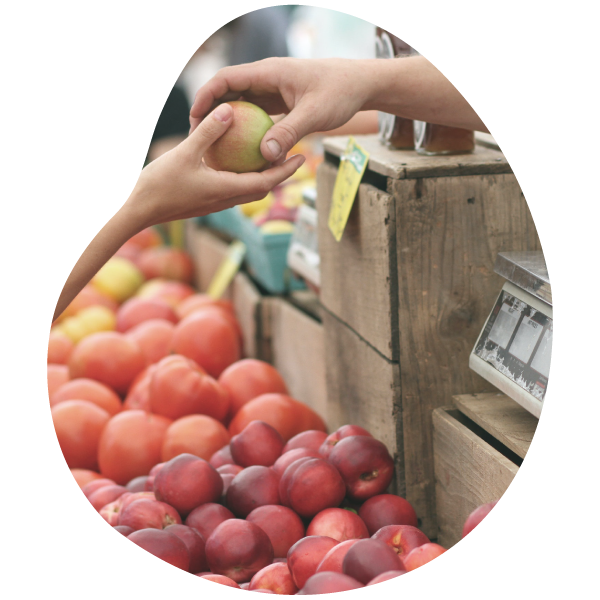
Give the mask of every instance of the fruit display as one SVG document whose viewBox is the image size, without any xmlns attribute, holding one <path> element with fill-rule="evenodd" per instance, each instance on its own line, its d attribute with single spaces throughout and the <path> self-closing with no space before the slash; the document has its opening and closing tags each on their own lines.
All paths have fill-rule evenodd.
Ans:
<svg viewBox="0 0 600 600">
<path fill-rule="evenodd" d="M 347 424 L 329 433 L 322 417 L 305 404 L 291 397 L 281 374 L 269 363 L 241 356 L 241 330 L 230 303 L 197 293 L 181 269 L 140 269 L 134 264 L 145 251 L 161 249 L 153 233 L 147 232 L 126 244 L 128 259 L 120 254 L 113 281 L 104 274 L 69 306 L 67 319 L 59 318 L 51 330 L 48 353 L 48 385 L 52 419 L 63 455 L 83 494 L 107 524 L 141 548 L 180 569 L 218 584 L 265 593 L 306 595 L 355 589 L 397 577 L 439 557 L 445 550 L 418 529 L 418 517 L 408 500 L 387 492 L 394 474 L 394 462 L 385 445 L 358 424 Z M 64 332 L 64 324 L 97 306 L 114 315 L 111 330 L 85 332 L 79 340 Z M 477 510 L 465 523 L 465 536 L 491 509 L 493 504 Z M 148 272 L 159 275 L 145 280 Z"/>
</svg>

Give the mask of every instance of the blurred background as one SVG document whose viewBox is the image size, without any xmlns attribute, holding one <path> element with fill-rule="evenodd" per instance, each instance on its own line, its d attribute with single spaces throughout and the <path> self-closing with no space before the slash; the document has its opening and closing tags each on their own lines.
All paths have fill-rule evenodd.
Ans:
<svg viewBox="0 0 600 600">
<path fill-rule="evenodd" d="M 186 137 L 189 129 L 189 110 L 197 90 L 220 69 L 227 66 L 256 61 L 271 57 L 322 58 L 338 57 L 359 59 L 375 57 L 375 25 L 341 12 L 315 7 L 295 5 L 269 7 L 248 13 L 232 21 L 217 31 L 199 47 L 182 71 L 166 102 L 155 129 L 148 154 L 148 161 L 153 160 L 176 145 Z"/>
</svg>

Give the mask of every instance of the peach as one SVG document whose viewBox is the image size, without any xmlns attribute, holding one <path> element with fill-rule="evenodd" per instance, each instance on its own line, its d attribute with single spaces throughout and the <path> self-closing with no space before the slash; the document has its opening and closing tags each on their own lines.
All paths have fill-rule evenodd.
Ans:
<svg viewBox="0 0 600 600">
<path fill-rule="evenodd" d="M 275 462 L 272 467 L 273 471 L 280 477 L 284 474 L 283 473 L 290 464 L 301 458 L 321 458 L 320 454 L 316 451 L 306 448 L 296 448 L 282 454 Z"/>
<path fill-rule="evenodd" d="M 111 525 L 117 525 L 121 511 L 127 506 L 138 499 L 148 499 L 155 500 L 154 494 L 151 492 L 134 492 L 136 493 L 126 492 L 114 501 L 106 505 L 100 510 L 100 515 Z"/>
<path fill-rule="evenodd" d="M 185 524 L 197 530 L 206 541 L 216 527 L 226 520 L 235 518 L 235 515 L 227 508 L 221 504 L 213 503 L 206 503 L 196 508 L 190 513 L 185 521 Z"/>
<path fill-rule="evenodd" d="M 316 572 L 320 572 L 325 571 L 343 573 L 342 566 L 344 558 L 349 550 L 358 540 L 356 539 L 350 539 L 340 543 L 329 550 L 318 565 Z"/>
<path fill-rule="evenodd" d="M 163 300 L 133 297 L 123 303 L 116 312 L 116 331 L 123 333 L 142 323 L 151 319 L 162 319 L 170 322 L 174 324 L 178 322 L 177 316 L 171 306 Z"/>
<path fill-rule="evenodd" d="M 315 430 L 307 430 L 296 435 L 289 440 L 285 445 L 282 452 L 284 454 L 295 449 L 304 448 L 318 452 L 321 446 L 328 436 L 326 432 Z"/>
<path fill-rule="evenodd" d="M 145 491 L 146 483 L 148 479 L 148 476 L 138 476 L 128 482 L 125 487 L 126 487 L 128 491 L 133 493 L 138 492 Z"/>
<path fill-rule="evenodd" d="M 127 537 L 132 533 L 135 531 L 131 528 L 132 527 L 119 525 L 114 525 L 113 528 L 121 534 Z"/>
<path fill-rule="evenodd" d="M 161 529 L 143 529 L 141 530 L 132 532 L 127 538 L 140 547 L 168 563 L 185 571 L 189 572 L 190 560 L 189 552 L 184 542 L 173 534 Z"/>
<path fill-rule="evenodd" d="M 219 584 L 240 589 L 241 589 L 239 585 L 234 581 L 230 578 L 219 574 L 207 573 L 209 574 L 203 574 L 199 575 L 200 577 Z"/>
<path fill-rule="evenodd" d="M 340 508 L 328 508 L 318 513 L 312 520 L 307 529 L 307 535 L 315 535 L 328 536 L 340 542 L 353 539 L 369 538 L 369 533 L 367 527 L 361 518 L 353 511 Z"/>
<path fill-rule="evenodd" d="M 311 576 L 306 582 L 303 588 L 296 595 L 308 595 L 325 594 L 346 591 L 365 587 L 362 583 L 342 573 L 330 572 L 320 572 Z"/>
<path fill-rule="evenodd" d="M 223 481 L 215 469 L 205 460 L 190 454 L 182 454 L 167 462 L 160 470 L 154 479 L 154 489 L 157 500 L 163 501 L 173 506 L 185 518 L 193 509 L 203 504 L 220 500 L 223 488 Z"/>
<path fill-rule="evenodd" d="M 236 475 L 242 471 L 243 467 L 233 464 L 226 464 L 216 468 L 217 472 L 221 475 L 229 474 L 230 475 Z"/>
<path fill-rule="evenodd" d="M 391 494 L 381 494 L 372 497 L 365 501 L 360 508 L 358 513 L 365 523 L 369 531 L 369 535 L 375 534 L 378 530 L 387 525 L 410 525 L 416 527 L 418 526 L 417 516 L 414 509 L 410 503 L 402 497 Z"/>
<path fill-rule="evenodd" d="M 389 525 L 383 527 L 372 536 L 372 539 L 383 541 L 395 551 L 399 555 L 402 560 L 406 557 L 411 550 L 430 541 L 426 535 L 417 528 L 409 525 Z"/>
<path fill-rule="evenodd" d="M 497 500 L 492 502 L 484 504 L 480 506 L 470 513 L 465 522 L 463 528 L 462 534 L 462 538 L 466 537 L 466 535 L 472 531 L 489 513 L 497 503 Z"/>
<path fill-rule="evenodd" d="M 319 451 L 324 458 L 328 458 L 335 445 L 341 440 L 351 436 L 363 436 L 372 437 L 372 435 L 366 430 L 361 427 L 354 425 L 344 425 L 328 436 L 326 438 L 320 446 Z"/>
<path fill-rule="evenodd" d="M 224 575 L 239 583 L 250 580 L 259 570 L 272 563 L 273 557 L 273 549 L 267 534 L 256 524 L 240 519 L 230 519 L 221 523 L 211 534 L 206 543 L 206 555 L 210 569 L 214 573 Z"/>
<path fill-rule="evenodd" d="M 264 466 L 272 466 L 281 455 L 282 450 L 285 443 L 283 439 L 276 429 L 264 422 L 256 420 L 249 423 L 239 434 L 232 437 L 230 443 L 231 454 L 235 463 L 245 467 L 257 465 Z"/>
<path fill-rule="evenodd" d="M 205 540 L 198 531 L 188 526 L 181 524 L 173 524 L 165 528 L 166 531 L 175 535 L 185 543 L 190 555 L 190 572 L 194 573 L 208 570 L 208 565 L 205 553 Z"/>
<path fill-rule="evenodd" d="M 290 506 L 287 493 L 287 488 L 297 469 L 304 463 L 311 459 L 309 457 L 304 457 L 296 460 L 287 466 L 280 477 L 279 486 L 279 495 L 281 504 L 288 507 Z"/>
<path fill-rule="evenodd" d="M 231 452 L 230 445 L 228 444 L 222 448 L 214 453 L 210 458 L 209 462 L 213 467 L 217 468 L 224 465 L 229 464 L 235 464 Z"/>
<path fill-rule="evenodd" d="M 100 478 L 92 481 L 84 485 L 81 489 L 85 496 L 89 499 L 90 495 L 98 489 L 105 486 L 112 485 L 116 485 L 116 482 L 114 480 L 107 478 Z"/>
<path fill-rule="evenodd" d="M 245 517 L 247 521 L 252 522 L 259 526 L 268 536 L 272 544 L 274 551 L 274 555 L 276 559 L 286 557 L 291 546 L 304 537 L 305 533 L 305 529 L 301 519 L 296 513 L 289 508 L 277 505 L 267 505 L 256 508 Z"/>
<path fill-rule="evenodd" d="M 393 571 L 389 571 L 382 573 L 371 580 L 366 586 L 374 585 L 378 583 L 392 579 L 405 574 L 408 571 L 402 570 L 397 570 Z"/>
<path fill-rule="evenodd" d="M 345 574 L 351 576 L 365 585 L 382 573 L 393 570 L 398 571 L 403 569 L 402 562 L 393 549 L 380 540 L 370 539 L 358 540 L 347 552 L 342 564 L 342 569 Z"/>
<path fill-rule="evenodd" d="M 89 495 L 88 499 L 92 505 L 98 512 L 106 505 L 116 500 L 128 490 L 123 486 L 117 485 L 109 485 L 101 487 Z"/>
<path fill-rule="evenodd" d="M 405 557 L 403 559 L 404 566 L 407 571 L 412 571 L 436 558 L 445 552 L 445 548 L 438 544 L 429 542 L 415 548 Z"/>
<path fill-rule="evenodd" d="M 248 589 L 251 591 L 261 591 L 268 590 L 274 593 L 282 595 L 293 595 L 299 590 L 294 582 L 287 564 L 283 563 L 273 563 L 263 568 L 252 577 Z"/>
<path fill-rule="evenodd" d="M 327 553 L 332 548 L 338 544 L 337 540 L 324 536 L 307 536 L 298 541 L 289 549 L 287 557 L 287 565 L 292 575 L 294 582 L 299 589 L 302 589 L 307 580 L 315 573 L 319 564 Z"/>
<path fill-rule="evenodd" d="M 232 482 L 236 475 L 225 473 L 227 474 L 220 474 L 221 478 L 223 482 L 223 490 L 220 501 L 222 504 L 226 504 L 227 493 Z"/>
<path fill-rule="evenodd" d="M 175 509 L 171 506 L 163 502 L 156 500 L 142 498 L 134 501 L 121 509 L 118 520 L 118 525 L 127 525 L 137 531 L 145 528 L 163 529 L 173 524 L 181 524 L 181 518 Z"/>
<path fill-rule="evenodd" d="M 236 516 L 245 518 L 251 511 L 260 506 L 279 504 L 279 478 L 269 467 L 256 465 L 247 468 L 234 477 L 227 492 L 226 504 Z"/>
</svg>

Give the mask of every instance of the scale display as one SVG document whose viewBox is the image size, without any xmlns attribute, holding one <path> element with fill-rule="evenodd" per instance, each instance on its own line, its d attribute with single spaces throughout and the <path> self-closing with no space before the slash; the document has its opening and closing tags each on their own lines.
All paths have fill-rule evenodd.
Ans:
<svg viewBox="0 0 600 600">
<path fill-rule="evenodd" d="M 541 402 L 544 398 L 547 390 L 552 345 L 553 319 L 534 306 L 503 289 L 499 296 L 487 322 L 474 349 L 473 354 L 492 366 L 500 373 Z"/>
</svg>

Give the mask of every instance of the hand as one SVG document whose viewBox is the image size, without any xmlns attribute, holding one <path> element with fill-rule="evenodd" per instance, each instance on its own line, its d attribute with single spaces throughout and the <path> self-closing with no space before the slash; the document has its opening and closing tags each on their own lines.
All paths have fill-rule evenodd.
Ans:
<svg viewBox="0 0 600 600">
<path fill-rule="evenodd" d="M 373 87 L 368 70 L 374 61 L 339 59 L 308 60 L 285 58 L 271 58 L 259 62 L 222 69 L 198 91 L 190 113 L 191 132 L 195 131 L 207 113 L 220 102 L 242 98 L 258 105 L 271 115 L 286 114 L 284 118 L 276 123 L 265 135 L 261 144 L 261 152 L 266 159 L 272 162 L 281 161 L 295 144 L 304 136 L 314 132 L 328 131 L 343 125 L 367 104 L 373 92 Z"/>
<path fill-rule="evenodd" d="M 231 126 L 233 111 L 230 105 L 222 104 L 216 109 L 181 143 L 146 166 L 142 172 L 133 194 L 128 201 L 128 208 L 139 213 L 140 228 L 173 220 L 202 216 L 241 204 L 261 199 L 272 189 L 293 174 L 306 160 L 300 155 L 294 156 L 280 166 L 276 166 L 259 173 L 238 174 L 213 170 L 203 162 L 204 152 Z"/>
</svg>

